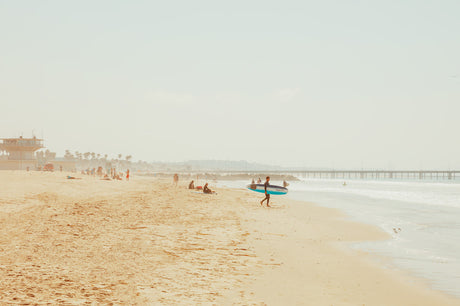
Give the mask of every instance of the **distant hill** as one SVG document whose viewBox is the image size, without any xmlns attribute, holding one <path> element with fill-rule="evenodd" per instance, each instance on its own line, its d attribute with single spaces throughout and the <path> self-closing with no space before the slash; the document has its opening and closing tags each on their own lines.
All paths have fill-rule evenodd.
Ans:
<svg viewBox="0 0 460 306">
<path fill-rule="evenodd" d="M 194 169 L 213 170 L 235 170 L 237 171 L 242 170 L 247 171 L 270 170 L 279 170 L 283 168 L 276 166 L 250 162 L 243 160 L 238 161 L 224 160 L 190 160 L 185 162 L 184 161 L 184 165 L 190 166 Z"/>
<path fill-rule="evenodd" d="M 249 162 L 244 160 L 237 161 L 227 160 L 189 160 L 189 161 L 170 163 L 153 163 L 156 167 L 165 169 L 174 170 L 185 170 L 194 171 L 198 170 L 203 171 L 250 171 L 273 170 L 281 170 L 282 167 L 270 165 Z"/>
</svg>

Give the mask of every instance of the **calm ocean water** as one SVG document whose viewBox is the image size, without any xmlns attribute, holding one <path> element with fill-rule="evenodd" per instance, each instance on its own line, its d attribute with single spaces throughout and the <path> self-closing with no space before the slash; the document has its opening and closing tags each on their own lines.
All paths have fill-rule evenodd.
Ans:
<svg viewBox="0 0 460 306">
<path fill-rule="evenodd" d="M 354 220 L 375 225 L 379 227 L 391 235 L 393 238 L 385 241 L 358 243 L 354 247 L 385 256 L 391 259 L 389 264 L 409 271 L 415 275 L 427 279 L 432 287 L 460 297 L 460 181 L 455 181 L 390 181 L 346 180 L 347 185 L 343 187 L 344 180 L 321 179 L 303 179 L 299 182 L 291 182 L 289 194 L 291 198 L 315 203 L 322 206 L 337 208 Z M 226 186 L 244 188 L 247 182 L 230 182 Z"/>
</svg>

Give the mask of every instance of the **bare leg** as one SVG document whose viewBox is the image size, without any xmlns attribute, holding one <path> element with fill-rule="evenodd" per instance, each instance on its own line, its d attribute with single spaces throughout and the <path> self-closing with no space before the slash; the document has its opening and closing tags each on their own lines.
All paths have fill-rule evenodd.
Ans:
<svg viewBox="0 0 460 306">
<path fill-rule="evenodd" d="M 268 199 L 267 198 L 266 196 L 260 203 L 262 207 L 263 206 L 263 202 Z"/>
</svg>

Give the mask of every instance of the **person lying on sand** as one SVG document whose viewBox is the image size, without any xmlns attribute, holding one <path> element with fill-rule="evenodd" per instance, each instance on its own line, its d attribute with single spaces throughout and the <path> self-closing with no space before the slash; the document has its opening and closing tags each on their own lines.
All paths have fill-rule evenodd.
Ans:
<svg viewBox="0 0 460 306">
<path fill-rule="evenodd" d="M 100 179 L 102 180 L 106 180 L 111 181 L 110 177 L 106 174 L 105 174 L 103 178 Z"/>
<path fill-rule="evenodd" d="M 67 179 L 80 179 L 82 178 L 78 178 L 71 176 L 67 176 Z"/>
<path fill-rule="evenodd" d="M 203 193 L 207 194 L 211 194 L 216 192 L 214 191 L 213 191 L 208 187 L 208 183 L 206 183 L 203 188 Z"/>
<path fill-rule="evenodd" d="M 189 189 L 195 189 L 194 185 L 194 181 L 192 180 L 189 185 L 188 188 Z"/>
</svg>

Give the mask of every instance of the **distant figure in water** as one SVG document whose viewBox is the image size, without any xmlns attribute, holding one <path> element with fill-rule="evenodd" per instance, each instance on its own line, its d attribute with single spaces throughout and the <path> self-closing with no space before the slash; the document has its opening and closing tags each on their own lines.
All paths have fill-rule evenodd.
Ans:
<svg viewBox="0 0 460 306">
<path fill-rule="evenodd" d="M 262 182 L 260 176 L 259 179 L 257 181 L 258 185 L 259 184 Z"/>
<path fill-rule="evenodd" d="M 285 187 L 289 186 L 289 183 L 284 180 L 283 183 L 283 187 L 287 188 Z"/>
<path fill-rule="evenodd" d="M 194 185 L 194 181 L 192 180 L 189 185 L 188 188 L 189 189 L 195 189 Z"/>
<path fill-rule="evenodd" d="M 342 185 L 344 186 L 347 186 L 347 183 L 345 182 L 344 181 Z"/>
<path fill-rule="evenodd" d="M 210 189 L 209 190 L 208 183 L 206 183 L 203 188 L 203 193 L 208 194 L 209 194 L 216 193 Z"/>
<path fill-rule="evenodd" d="M 266 199 L 267 201 L 267 207 L 270 207 L 269 202 L 270 198 L 270 194 L 268 194 L 267 189 L 270 185 L 269 184 L 270 178 L 268 175 L 266 178 L 266 182 L 264 184 L 265 193 L 265 197 L 260 203 L 263 207 L 263 203 Z"/>
<path fill-rule="evenodd" d="M 177 186 L 178 184 L 179 178 L 178 174 L 174 174 L 173 181 L 174 185 Z"/>
</svg>

